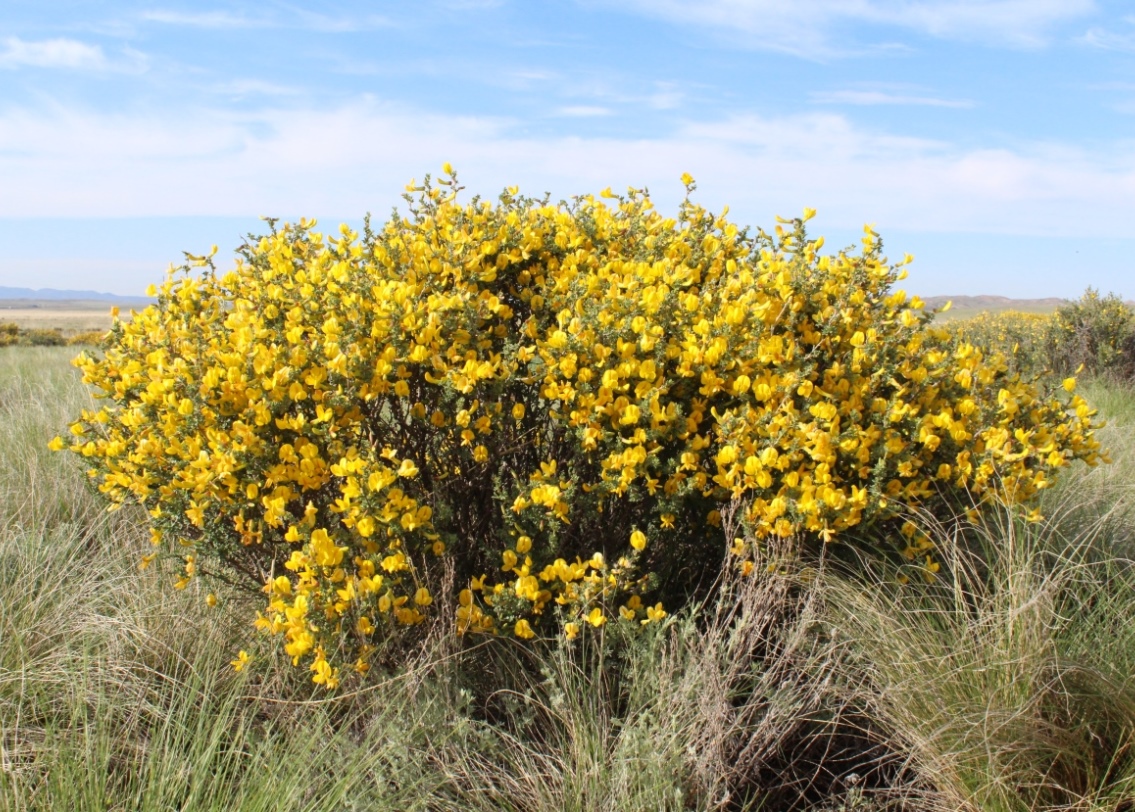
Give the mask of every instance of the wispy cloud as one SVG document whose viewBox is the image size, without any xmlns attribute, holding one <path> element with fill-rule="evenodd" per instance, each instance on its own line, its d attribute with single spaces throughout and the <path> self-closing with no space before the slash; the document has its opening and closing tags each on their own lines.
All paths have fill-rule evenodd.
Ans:
<svg viewBox="0 0 1135 812">
<path fill-rule="evenodd" d="M 1081 43 L 1098 49 L 1131 53 L 1135 51 L 1135 30 L 1119 31 L 1111 29 L 1097 28 L 1091 28 L 1077 41 Z M 1135 22 L 1128 18 L 1127 22 Z"/>
<path fill-rule="evenodd" d="M 895 93 L 877 90 L 839 90 L 837 91 L 819 91 L 811 93 L 809 97 L 813 103 L 824 104 L 868 106 L 877 105 L 922 106 L 953 108 L 970 108 L 974 106 L 974 102 L 970 100 L 946 99 L 932 96 L 902 93 Z"/>
<path fill-rule="evenodd" d="M 790 214 L 815 205 L 830 225 L 849 228 L 870 220 L 884 229 L 1091 236 L 1126 233 L 1135 199 L 1135 160 L 1129 144 L 1104 144 L 1096 151 L 1036 143 L 997 149 L 967 149 L 949 142 L 863 128 L 841 115 L 827 113 L 774 117 L 749 115 L 692 122 L 649 138 L 525 136 L 520 124 L 501 119 L 449 116 L 364 102 L 327 109 L 285 108 L 252 115 L 207 110 L 172 121 L 156 115 L 120 115 L 75 111 L 8 111 L 0 114 L 0 170 L 8 194 L 0 197 L 0 216 L 223 215 L 353 216 L 394 205 L 405 182 L 452 160 L 471 193 L 493 194 L 513 182 L 529 193 L 565 197 L 606 187 L 650 186 L 661 208 L 675 206 L 682 193 L 677 175 L 689 170 L 699 181 L 699 198 L 715 209 L 728 203 L 742 222 L 768 223 L 773 214 Z"/>
<path fill-rule="evenodd" d="M 8 68 L 29 67 L 98 70 L 107 68 L 109 63 L 101 48 L 96 45 L 90 45 L 76 40 L 61 38 L 36 41 L 29 41 L 14 37 L 9 37 L 0 41 L 0 67 Z"/>
<path fill-rule="evenodd" d="M 239 98 L 244 98 L 252 96 L 279 97 L 292 97 L 302 95 L 305 91 L 298 87 L 278 84 L 256 79 L 238 79 L 219 83 L 208 88 L 213 92 L 221 95 Z"/>
<path fill-rule="evenodd" d="M 647 103 L 654 110 L 671 110 L 680 107 L 685 98 L 685 93 L 673 82 L 657 82 L 654 91 L 647 96 Z"/>
<path fill-rule="evenodd" d="M 610 116 L 614 111 L 607 107 L 592 105 L 569 105 L 557 108 L 553 112 L 553 116 L 581 118 Z"/>
<path fill-rule="evenodd" d="M 681 108 L 695 87 L 704 93 L 707 88 L 691 83 L 651 80 L 629 74 L 588 70 L 574 70 L 547 77 L 552 80 L 546 87 L 546 93 L 554 94 L 563 103 L 561 114 L 583 116 L 608 115 L 616 112 L 639 111 L 674 111 Z"/>
<path fill-rule="evenodd" d="M 506 4 L 507 0 L 438 0 L 438 6 L 456 11 L 486 11 L 489 9 L 500 8 Z"/>
<path fill-rule="evenodd" d="M 898 0 L 880 0 L 864 19 L 877 23 L 884 23 L 893 16 L 896 24 L 939 37 L 951 39 L 984 39 L 1014 46 L 1040 46 L 1047 42 L 1051 29 L 1058 24 L 1086 15 L 1095 10 L 1094 0 L 944 0 L 922 0 L 918 2 L 902 2 Z"/>
<path fill-rule="evenodd" d="M 371 14 L 356 16 L 334 16 L 307 11 L 297 11 L 296 19 L 288 24 L 293 27 L 317 31 L 324 33 L 349 33 L 378 30 L 387 28 L 396 27 L 396 23 L 389 18 L 381 15 Z"/>
<path fill-rule="evenodd" d="M 686 25 L 713 29 L 749 47 L 781 51 L 818 59 L 862 48 L 872 32 L 845 32 L 847 24 L 866 24 L 877 29 L 904 29 L 943 39 L 974 40 L 1015 47 L 1037 47 L 1046 44 L 1055 25 L 1089 14 L 1095 7 L 1094 0 L 799 0 L 790 4 L 775 0 L 598 0 L 602 2 Z"/>
<path fill-rule="evenodd" d="M 276 24 L 266 18 L 252 18 L 223 11 L 193 12 L 185 12 L 163 9 L 155 9 L 142 12 L 141 19 L 148 22 L 187 27 L 213 29 L 230 29 L 271 27 Z"/>
<path fill-rule="evenodd" d="M 353 16 L 336 16 L 298 9 L 286 16 L 251 16 L 221 11 L 185 12 L 167 9 L 152 9 L 142 12 L 141 19 L 146 22 L 181 27 L 222 30 L 282 28 L 296 28 L 324 33 L 347 33 L 391 27 L 393 22 L 382 15 L 372 14 Z"/>
<path fill-rule="evenodd" d="M 505 4 L 506 0 L 441 0 L 440 5 L 446 8 L 454 10 L 468 10 L 472 11 L 493 9 L 501 7 Z"/>
</svg>

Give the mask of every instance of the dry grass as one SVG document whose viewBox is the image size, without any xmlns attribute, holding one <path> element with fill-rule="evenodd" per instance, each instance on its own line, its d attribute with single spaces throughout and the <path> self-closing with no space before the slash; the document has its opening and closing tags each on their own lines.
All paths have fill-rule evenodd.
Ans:
<svg viewBox="0 0 1135 812">
<path fill-rule="evenodd" d="M 97 330 L 106 332 L 112 325 L 111 305 L 105 302 L 47 302 L 32 305 L 21 301 L 0 301 L 0 324 L 15 324 L 23 330 L 38 329 L 60 329 L 66 335 Z M 122 308 L 120 318 L 129 319 L 130 313 L 129 308 Z"/>
<path fill-rule="evenodd" d="M 751 579 L 724 573 L 715 599 L 641 633 L 614 622 L 586 641 L 458 640 L 441 616 L 403 666 L 373 676 L 362 690 L 328 698 L 266 648 L 250 670 L 236 675 L 227 663 L 246 642 L 257 601 L 219 588 L 219 607 L 208 609 L 200 589 L 171 590 L 172 571 L 137 570 L 137 559 L 150 549 L 142 516 L 125 511 L 107 514 L 70 457 L 47 452 L 46 442 L 89 400 L 68 364 L 68 348 L 5 348 L 0 360 L 0 810 L 29 810 L 482 810 L 610 812 L 774 810 L 917 810 L 1118 812 L 1135 804 L 1135 629 L 1128 620 L 1135 582 L 1127 552 L 1135 548 L 1135 446 L 1131 395 L 1109 387 L 1096 393 L 1117 420 L 1104 434 L 1117 460 L 1114 466 L 1073 471 L 1045 504 L 1046 523 L 1026 526 L 1007 516 L 963 534 L 930 525 L 947 566 L 936 583 L 901 586 L 881 560 L 866 557 L 855 567 L 788 548 L 770 552 Z"/>
</svg>

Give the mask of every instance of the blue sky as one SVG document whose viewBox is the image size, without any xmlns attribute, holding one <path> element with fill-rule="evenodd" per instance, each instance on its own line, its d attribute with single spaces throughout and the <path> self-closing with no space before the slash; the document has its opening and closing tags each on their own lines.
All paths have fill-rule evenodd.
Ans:
<svg viewBox="0 0 1135 812">
<path fill-rule="evenodd" d="M 407 182 L 452 161 L 469 193 L 495 196 L 506 184 L 559 199 L 612 187 L 648 187 L 662 211 L 676 208 L 684 171 L 698 178 L 697 199 L 743 224 L 770 227 L 774 217 L 818 208 L 812 229 L 832 246 L 854 243 L 864 222 L 875 224 L 892 256 L 915 255 L 907 290 L 927 295 L 1078 296 L 1088 285 L 1135 299 L 1135 4 L 1090 0 L 441 0 L 327 3 L 87 2 L 4 0 L 0 13 L 0 285 L 140 293 L 186 251 L 233 250 L 243 234 L 262 229 L 258 216 L 316 217 L 327 227 L 390 214 Z"/>
</svg>

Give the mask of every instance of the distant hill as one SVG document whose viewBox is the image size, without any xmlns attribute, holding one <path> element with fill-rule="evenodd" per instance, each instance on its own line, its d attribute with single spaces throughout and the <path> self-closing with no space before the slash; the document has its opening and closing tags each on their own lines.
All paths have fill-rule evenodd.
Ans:
<svg viewBox="0 0 1135 812">
<path fill-rule="evenodd" d="M 1067 304 L 1069 300 L 1060 298 L 1020 299 L 990 295 L 968 296 L 939 296 L 923 297 L 928 309 L 938 310 L 948 302 L 952 302 L 951 310 L 940 316 L 943 320 L 968 318 L 983 312 L 1000 312 L 1009 310 L 1030 313 L 1053 313 L 1061 306 Z"/>
<path fill-rule="evenodd" d="M 0 286 L 0 300 L 71 301 L 92 301 L 123 304 L 133 304 L 148 303 L 150 300 L 143 296 L 123 296 L 114 294 L 85 290 L 36 289 Z"/>
</svg>

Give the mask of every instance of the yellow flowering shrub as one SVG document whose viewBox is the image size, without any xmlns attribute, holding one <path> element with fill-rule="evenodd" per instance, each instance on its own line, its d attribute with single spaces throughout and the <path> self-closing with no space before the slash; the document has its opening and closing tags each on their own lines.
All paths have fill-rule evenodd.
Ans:
<svg viewBox="0 0 1135 812">
<path fill-rule="evenodd" d="M 18 325 L 14 323 L 0 323 L 0 347 L 15 345 L 20 343 L 20 329 Z"/>
<path fill-rule="evenodd" d="M 0 347 L 9 346 L 61 346 L 68 343 L 59 329 L 45 328 L 22 328 L 14 323 L 0 323 Z"/>
<path fill-rule="evenodd" d="M 944 325 L 956 342 L 970 344 L 981 349 L 987 354 L 998 354 L 1005 358 L 1011 370 L 1026 375 L 1036 375 L 1050 370 L 1052 366 L 1049 338 L 1055 318 L 1049 314 L 1028 313 L 1011 310 L 991 313 L 984 312 L 968 319 L 953 321 Z"/>
<path fill-rule="evenodd" d="M 87 459 L 100 489 L 112 503 L 140 502 L 152 516 L 155 545 L 182 560 L 180 586 L 206 572 L 252 584 L 267 595 L 257 625 L 318 683 L 333 688 L 351 668 L 364 673 L 379 641 L 445 607 L 461 632 L 576 636 L 607 623 L 656 623 L 731 554 L 743 565 L 761 539 L 799 535 L 830 541 L 854 528 L 895 520 L 908 506 L 949 509 L 953 499 L 1029 499 L 1074 459 L 1097 459 L 1089 408 L 1008 373 L 1005 361 L 964 343 L 949 350 L 918 300 L 891 288 L 906 272 L 883 259 L 877 235 L 867 229 L 861 254 L 821 255 L 822 239 L 809 240 L 802 217 L 753 234 L 687 199 L 673 218 L 656 212 L 646 194 L 588 196 L 555 205 L 507 190 L 498 201 L 459 201 L 451 172 L 435 184 L 410 188 L 409 211 L 372 232 L 323 235 L 307 220 L 250 239 L 229 271 L 203 257 L 166 279 L 153 306 L 114 327 L 102 355 L 82 354 L 76 361 L 104 405 L 74 423 L 69 448 Z M 729 549 L 718 527 L 726 505 L 734 505 L 746 531 Z M 895 533 L 909 558 L 924 553 L 914 535 Z"/>
<path fill-rule="evenodd" d="M 98 330 L 92 330 L 90 331 L 83 331 L 70 336 L 66 340 L 67 345 L 72 346 L 80 346 L 84 345 L 91 346 L 100 346 L 106 334 L 106 331 Z"/>
</svg>

